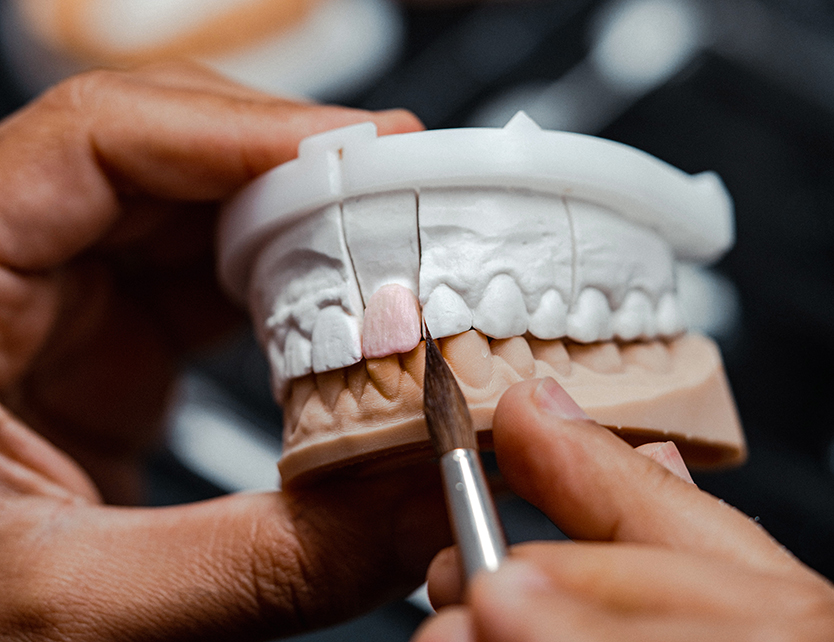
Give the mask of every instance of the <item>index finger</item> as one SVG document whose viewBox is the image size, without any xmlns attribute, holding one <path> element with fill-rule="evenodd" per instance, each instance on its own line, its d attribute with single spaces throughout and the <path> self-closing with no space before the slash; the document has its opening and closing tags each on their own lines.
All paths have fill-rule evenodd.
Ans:
<svg viewBox="0 0 834 642">
<path fill-rule="evenodd" d="M 499 403 L 493 421 L 493 436 L 500 470 L 513 490 L 539 508 L 573 539 L 655 544 L 674 549 L 708 554 L 766 569 L 783 569 L 797 562 L 759 526 L 740 512 L 677 477 L 659 464 L 636 452 L 626 443 L 591 420 L 581 418 L 583 414 L 562 388 L 552 379 L 519 383 L 508 390 Z"/>
<path fill-rule="evenodd" d="M 383 134 L 416 130 L 422 126 L 414 116 L 401 110 L 380 113 L 287 101 L 246 89 L 192 66 L 175 70 L 170 67 L 135 72 L 91 71 L 62 83 L 0 125 L 0 185 L 4 191 L 0 211 L 0 264 L 19 270 L 40 270 L 58 265 L 101 237 L 119 216 L 121 194 L 140 194 L 162 199 L 204 201 L 221 199 L 261 172 L 295 157 L 299 140 L 311 134 L 359 122 L 373 121 Z"/>
</svg>

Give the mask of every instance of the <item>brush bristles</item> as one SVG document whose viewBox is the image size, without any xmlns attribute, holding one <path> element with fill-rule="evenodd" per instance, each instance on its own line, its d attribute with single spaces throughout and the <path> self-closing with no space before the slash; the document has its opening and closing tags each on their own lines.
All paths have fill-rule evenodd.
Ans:
<svg viewBox="0 0 834 642">
<path fill-rule="evenodd" d="M 424 379 L 424 411 L 432 444 L 438 456 L 457 448 L 477 449 L 477 442 L 470 414 L 463 394 L 453 374 L 426 328 L 426 361 Z"/>
</svg>

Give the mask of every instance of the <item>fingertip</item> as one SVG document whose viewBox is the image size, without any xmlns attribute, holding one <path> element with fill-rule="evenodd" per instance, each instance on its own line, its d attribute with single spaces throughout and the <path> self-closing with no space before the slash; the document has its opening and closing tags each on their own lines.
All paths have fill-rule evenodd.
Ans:
<svg viewBox="0 0 834 642">
<path fill-rule="evenodd" d="M 427 573 L 429 601 L 436 610 L 446 606 L 462 603 L 464 592 L 464 585 L 462 575 L 462 564 L 458 547 L 454 546 L 443 549 L 432 560 Z"/>
<path fill-rule="evenodd" d="M 509 558 L 493 573 L 483 572 L 476 576 L 470 587 L 469 600 L 471 606 L 474 629 L 479 639 L 502 640 L 532 639 L 529 634 L 540 628 L 540 620 L 545 620 L 562 598 L 562 594 L 548 576 L 538 565 L 525 559 Z"/>
<path fill-rule="evenodd" d="M 379 135 L 384 135 L 422 131 L 426 128 L 419 118 L 412 112 L 406 109 L 399 108 L 375 112 L 375 119 L 377 126 Z"/>
<path fill-rule="evenodd" d="M 455 606 L 445 608 L 436 615 L 426 620 L 420 627 L 411 642 L 476 642 L 475 633 L 471 617 L 467 609 L 463 607 Z"/>
</svg>

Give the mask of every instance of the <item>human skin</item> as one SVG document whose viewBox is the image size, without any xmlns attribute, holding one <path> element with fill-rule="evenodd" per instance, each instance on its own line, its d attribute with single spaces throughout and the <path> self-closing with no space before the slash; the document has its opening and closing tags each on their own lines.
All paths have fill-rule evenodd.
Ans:
<svg viewBox="0 0 834 642">
<path fill-rule="evenodd" d="M 127 505 L 140 499 L 142 457 L 159 438 L 159 428 L 177 365 L 185 355 L 230 331 L 243 318 L 220 294 L 214 277 L 213 240 L 217 203 L 264 170 L 294 157 L 300 139 L 323 130 L 372 119 L 385 134 L 420 129 L 420 123 L 407 112 L 372 113 L 284 101 L 246 89 L 195 66 L 166 65 L 129 72 L 95 71 L 62 83 L 0 125 L 0 479 L 0 640 L 236 640 L 275 637 L 346 619 L 409 591 L 422 581 L 431 557 L 450 541 L 435 467 L 419 465 L 391 474 L 339 480 L 284 492 L 242 494 L 185 506 L 155 509 L 105 505 L 103 500 Z"/>
<path fill-rule="evenodd" d="M 633 450 L 590 420 L 580 418 L 582 414 L 553 379 L 518 383 L 501 398 L 494 420 L 495 446 L 501 473 L 513 489 L 548 515 L 574 542 L 527 543 L 513 548 L 507 561 L 495 574 L 479 574 L 465 592 L 461 584 L 459 562 L 454 549 L 445 549 L 433 562 L 429 572 L 429 595 L 440 612 L 415 635 L 415 642 L 478 642 L 693 641 L 830 640 L 834 625 L 834 586 L 796 560 L 753 520 L 681 478 L 683 471 L 674 465 L 666 467 Z"/>
</svg>

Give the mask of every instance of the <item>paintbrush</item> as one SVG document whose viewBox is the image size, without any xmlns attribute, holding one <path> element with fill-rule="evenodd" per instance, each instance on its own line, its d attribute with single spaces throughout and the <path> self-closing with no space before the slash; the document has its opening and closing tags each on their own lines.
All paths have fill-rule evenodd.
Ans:
<svg viewBox="0 0 834 642">
<path fill-rule="evenodd" d="M 481 570 L 495 571 L 506 554 L 506 542 L 484 474 L 478 452 L 477 439 L 465 398 L 452 372 L 426 327 L 426 359 L 424 379 L 424 411 L 432 444 L 440 460 L 449 517 L 462 558 L 465 575 L 468 580 Z"/>
</svg>

